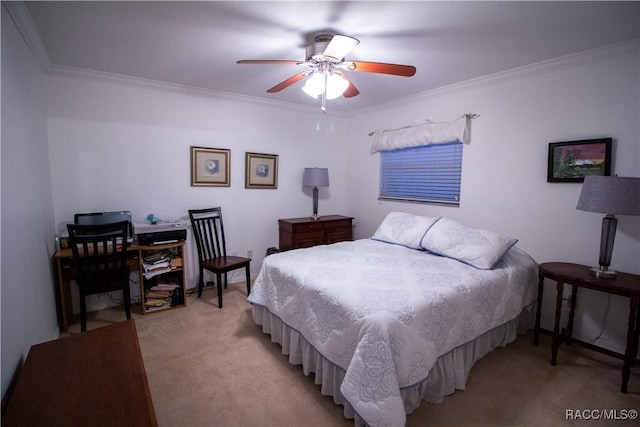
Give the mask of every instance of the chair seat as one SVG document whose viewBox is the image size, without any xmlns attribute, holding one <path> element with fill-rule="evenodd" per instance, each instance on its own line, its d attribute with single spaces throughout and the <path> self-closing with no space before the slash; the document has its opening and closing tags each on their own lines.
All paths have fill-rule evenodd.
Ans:
<svg viewBox="0 0 640 427">
<path fill-rule="evenodd" d="M 243 257 L 235 256 L 224 256 L 211 259 L 203 260 L 203 268 L 214 271 L 217 270 L 224 272 L 236 269 L 250 263 L 251 259 Z"/>
</svg>

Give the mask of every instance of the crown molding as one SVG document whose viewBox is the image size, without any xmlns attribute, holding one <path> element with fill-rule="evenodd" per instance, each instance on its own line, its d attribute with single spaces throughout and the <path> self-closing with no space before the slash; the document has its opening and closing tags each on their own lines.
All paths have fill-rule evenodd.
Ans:
<svg viewBox="0 0 640 427">
<path fill-rule="evenodd" d="M 25 42 L 43 71 L 47 71 L 52 66 L 47 52 L 24 1 L 3 1 L 2 5 L 7 11 Z"/>
<path fill-rule="evenodd" d="M 149 87 L 204 96 L 214 96 L 244 102 L 312 112 L 318 112 L 318 107 L 225 92 L 185 85 L 73 67 L 52 64 L 45 47 L 37 31 L 24 1 L 3 1 L 2 6 L 6 8 L 24 40 L 44 72 L 51 75 L 55 74 L 97 79 L 104 81 L 113 81 L 140 87 Z M 353 116 L 372 111 L 376 111 L 436 96 L 451 94 L 517 80 L 537 75 L 597 62 L 632 53 L 640 55 L 640 39 L 633 39 L 628 41 L 564 56 L 448 85 L 432 89 L 374 106 L 352 110 L 334 109 L 326 113 L 330 115 Z"/>
<path fill-rule="evenodd" d="M 607 60 L 632 53 L 640 54 L 640 39 L 634 39 L 629 41 L 564 56 L 456 83 L 432 89 L 371 107 L 366 107 L 356 110 L 346 111 L 333 109 L 329 115 L 353 116 L 368 112 L 376 111 L 426 99 L 431 97 L 457 93 L 517 80 L 547 73 Z M 311 112 L 318 112 L 317 107 L 232 93 L 173 83 L 93 70 L 74 67 L 49 64 L 46 71 L 52 75 L 56 74 L 96 79 L 104 81 L 113 81 L 139 87 L 150 87 L 195 95 L 219 97 L 239 101 Z"/>
<path fill-rule="evenodd" d="M 119 74 L 99 71 L 89 69 L 52 64 L 46 72 L 50 76 L 70 77 L 105 82 L 113 82 L 134 87 L 142 88 L 145 87 L 185 94 L 210 97 L 223 98 L 240 102 L 244 102 L 254 104 L 261 104 L 290 110 L 293 109 L 300 111 L 317 112 L 319 108 L 312 106 L 303 105 L 275 100 L 271 100 L 263 98 L 209 89 L 183 84 L 174 83 Z M 339 111 L 334 111 L 335 116 L 342 113 Z"/>
<path fill-rule="evenodd" d="M 616 57 L 632 54 L 640 55 L 640 39 L 633 39 L 628 41 L 551 59 L 472 79 L 432 89 L 371 107 L 359 110 L 357 114 L 385 109 L 392 107 L 422 100 L 432 97 L 462 92 L 526 78 L 538 75 L 598 62 L 609 60 Z"/>
<path fill-rule="evenodd" d="M 24 1 L 2 1 L 2 5 L 7 11 L 32 54 L 45 74 L 50 75 L 72 76 L 119 83 L 139 87 L 150 87 L 201 96 L 212 96 L 257 104 L 262 104 L 275 107 L 313 112 L 319 110 L 314 106 L 308 106 L 285 102 L 220 91 L 215 91 L 197 87 L 141 78 L 74 67 L 52 64 L 47 52 Z M 340 111 L 334 111 L 333 114 L 340 114 Z"/>
</svg>

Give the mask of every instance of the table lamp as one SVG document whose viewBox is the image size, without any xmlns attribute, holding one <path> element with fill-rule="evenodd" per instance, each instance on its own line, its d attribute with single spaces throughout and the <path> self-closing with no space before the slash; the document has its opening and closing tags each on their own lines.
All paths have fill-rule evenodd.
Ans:
<svg viewBox="0 0 640 427">
<path fill-rule="evenodd" d="M 313 214 L 310 219 L 316 220 L 319 218 L 318 213 L 318 186 L 329 186 L 329 177 L 327 168 L 316 168 L 305 168 L 303 175 L 303 186 L 308 186 L 313 187 Z"/>
<path fill-rule="evenodd" d="M 632 177 L 586 176 L 583 185 L 576 209 L 591 212 L 605 213 L 602 224 L 599 261 L 599 267 L 591 268 L 591 273 L 597 277 L 610 278 L 616 277 L 616 272 L 609 269 L 611 260 L 617 224 L 617 219 L 614 215 L 640 215 L 640 178 Z"/>
</svg>

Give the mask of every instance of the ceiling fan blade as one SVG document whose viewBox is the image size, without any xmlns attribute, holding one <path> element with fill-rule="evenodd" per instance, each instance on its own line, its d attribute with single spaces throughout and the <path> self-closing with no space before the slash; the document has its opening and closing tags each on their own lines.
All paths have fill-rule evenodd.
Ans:
<svg viewBox="0 0 640 427">
<path fill-rule="evenodd" d="M 236 62 L 238 63 L 236 64 L 289 64 L 296 65 L 304 63 L 300 61 L 288 60 L 240 60 Z"/>
<path fill-rule="evenodd" d="M 297 74 L 287 79 L 273 87 L 267 90 L 267 93 L 275 93 L 287 88 L 288 87 L 294 84 L 302 79 L 308 75 L 308 72 L 303 72 L 298 74 Z"/>
<path fill-rule="evenodd" d="M 343 94 L 344 98 L 349 98 L 354 97 L 360 94 L 359 90 L 357 89 L 353 83 L 348 77 L 345 73 L 336 70 L 335 73 L 339 75 L 349 82 L 349 86 Z"/>
<path fill-rule="evenodd" d="M 334 35 L 329 43 L 325 49 L 323 55 L 336 61 L 339 61 L 347 55 L 355 46 L 359 44 L 359 40 L 351 37 L 340 35 Z"/>
<path fill-rule="evenodd" d="M 344 64 L 344 68 L 350 71 L 363 72 L 377 73 L 394 75 L 408 77 L 415 75 L 417 69 L 413 66 L 375 62 L 353 61 Z"/>
</svg>

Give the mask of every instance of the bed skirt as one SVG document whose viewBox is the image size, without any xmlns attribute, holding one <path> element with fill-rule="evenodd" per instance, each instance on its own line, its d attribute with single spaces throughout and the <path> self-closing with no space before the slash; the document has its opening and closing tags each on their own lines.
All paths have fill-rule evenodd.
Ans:
<svg viewBox="0 0 640 427">
<path fill-rule="evenodd" d="M 521 312 L 519 317 L 487 332 L 474 340 L 460 346 L 438 358 L 427 378 L 417 384 L 400 389 L 406 414 L 413 412 L 423 400 L 433 403 L 441 403 L 446 395 L 452 394 L 456 390 L 464 390 L 468 375 L 474 363 L 496 348 L 504 346 L 514 341 L 518 333 L 522 333 L 533 326 L 534 309 L 532 304 Z M 304 375 L 315 374 L 315 383 L 321 386 L 321 394 L 332 396 L 335 403 L 344 406 L 344 414 L 346 418 L 354 420 L 356 426 L 367 425 L 340 392 L 340 387 L 345 375 L 345 371 L 325 358 L 296 330 L 283 323 L 279 318 L 264 307 L 253 304 L 252 311 L 255 322 L 262 326 L 263 332 L 271 335 L 271 341 L 281 345 L 283 354 L 287 355 L 291 364 L 302 365 Z"/>
</svg>

